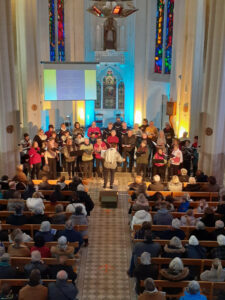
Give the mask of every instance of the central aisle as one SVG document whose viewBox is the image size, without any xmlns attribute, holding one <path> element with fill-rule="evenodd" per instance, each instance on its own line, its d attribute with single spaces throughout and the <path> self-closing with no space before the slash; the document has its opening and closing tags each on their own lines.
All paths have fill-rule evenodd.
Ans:
<svg viewBox="0 0 225 300">
<path fill-rule="evenodd" d="M 126 274 L 129 264 L 131 252 L 131 245 L 128 214 L 128 206 L 127 183 L 132 180 L 131 174 L 117 173 L 116 178 L 116 182 L 119 186 L 114 189 L 118 190 L 119 196 L 118 207 L 115 209 L 105 209 L 100 207 L 99 198 L 99 190 L 103 188 L 99 180 L 95 180 L 89 184 L 89 192 L 92 198 L 95 203 L 95 207 L 91 214 L 89 221 L 89 246 L 82 249 L 80 268 L 78 277 L 79 299 L 86 300 L 132 300 L 137 298 L 133 294 L 133 284 Z"/>
</svg>

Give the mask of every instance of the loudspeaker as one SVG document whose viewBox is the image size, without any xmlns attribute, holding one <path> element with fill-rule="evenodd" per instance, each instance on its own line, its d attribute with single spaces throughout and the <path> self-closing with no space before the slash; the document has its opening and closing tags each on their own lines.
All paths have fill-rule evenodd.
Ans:
<svg viewBox="0 0 225 300">
<path fill-rule="evenodd" d="M 167 101 L 166 114 L 170 116 L 175 115 L 176 115 L 176 102 L 173 102 L 169 101 L 168 103 Z"/>
<path fill-rule="evenodd" d="M 117 207 L 118 199 L 118 192 L 114 191 L 100 191 L 99 198 L 100 203 L 101 201 L 101 207 L 108 208 L 115 208 Z"/>
</svg>

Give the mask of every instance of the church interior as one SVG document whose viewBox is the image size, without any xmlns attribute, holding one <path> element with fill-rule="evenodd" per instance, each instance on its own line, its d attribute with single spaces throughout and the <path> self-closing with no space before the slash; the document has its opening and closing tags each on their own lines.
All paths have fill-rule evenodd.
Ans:
<svg viewBox="0 0 225 300">
<path fill-rule="evenodd" d="M 25 300 L 69 300 L 164 300 L 168 299 L 225 300 L 225 295 L 225 75 L 225 0 L 0 0 L 0 31 L 1 35 L 0 54 L 0 300 Z"/>
</svg>

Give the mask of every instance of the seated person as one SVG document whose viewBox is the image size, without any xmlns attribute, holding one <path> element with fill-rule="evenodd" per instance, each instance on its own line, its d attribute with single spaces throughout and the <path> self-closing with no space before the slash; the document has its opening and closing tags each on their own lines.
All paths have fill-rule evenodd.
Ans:
<svg viewBox="0 0 225 300">
<path fill-rule="evenodd" d="M 169 243 L 164 246 L 163 250 L 162 257 L 166 257 L 171 258 L 180 257 L 180 258 L 184 257 L 185 253 L 185 249 L 182 244 L 180 239 L 177 237 L 175 236 L 171 239 L 170 239 Z"/>
<path fill-rule="evenodd" d="M 14 198 L 14 194 L 16 191 L 16 185 L 15 181 L 11 181 L 7 184 L 9 185 L 9 189 L 6 190 L 3 194 L 3 199 L 10 199 Z"/>
<path fill-rule="evenodd" d="M 163 231 L 161 232 L 157 232 L 157 236 L 158 234 L 161 239 L 170 239 L 174 237 L 175 236 L 183 240 L 185 239 L 185 235 L 184 231 L 180 229 L 181 223 L 179 219 L 177 218 L 176 218 L 172 220 L 172 225 L 170 230 Z"/>
<path fill-rule="evenodd" d="M 13 196 L 15 198 L 11 199 L 8 199 L 7 208 L 8 211 L 15 211 L 15 208 L 17 204 L 20 205 L 23 210 L 25 209 L 25 204 L 23 200 L 21 198 L 21 193 L 18 191 L 16 191 Z"/>
<path fill-rule="evenodd" d="M 40 170 L 38 175 L 39 179 L 42 179 L 43 177 L 47 177 L 47 179 L 50 179 L 50 170 L 49 165 L 44 165 L 42 169 L 43 170 Z"/>
<path fill-rule="evenodd" d="M 225 237 L 224 235 L 221 235 L 217 236 L 218 247 L 213 248 L 211 251 L 211 257 L 213 258 L 217 258 L 221 260 L 225 260 Z"/>
<path fill-rule="evenodd" d="M 73 226 L 78 225 L 88 225 L 88 221 L 86 216 L 83 214 L 82 210 L 82 206 L 77 206 L 74 213 L 71 215 L 70 220 L 72 220 Z M 85 230 L 81 232 L 82 236 L 83 237 L 88 235 L 88 230 Z M 85 242 L 87 243 L 87 239 Z"/>
<path fill-rule="evenodd" d="M 13 243 L 9 245 L 8 250 L 8 254 L 13 257 L 30 257 L 30 249 L 26 246 L 22 244 L 23 242 L 22 236 L 21 234 L 17 234 L 15 238 Z"/>
<path fill-rule="evenodd" d="M 147 231 L 151 231 L 151 222 L 146 221 L 142 223 L 142 227 L 137 231 L 136 231 L 134 235 L 134 239 L 144 239 L 145 235 L 146 230 Z"/>
<path fill-rule="evenodd" d="M 189 209 L 187 210 L 185 215 L 181 217 L 181 226 L 195 226 L 197 221 L 198 220 L 194 217 L 194 213 L 193 209 Z"/>
<path fill-rule="evenodd" d="M 64 236 L 60 236 L 62 237 L 58 238 L 58 242 L 57 246 L 52 246 L 50 250 L 51 252 L 51 256 L 56 258 L 60 256 L 63 256 L 69 258 L 73 258 L 74 256 L 74 247 L 68 245 L 67 242 L 67 238 Z"/>
<path fill-rule="evenodd" d="M 182 183 L 180 181 L 178 176 L 176 175 L 172 176 L 171 182 L 170 180 L 168 183 L 168 190 L 170 191 L 177 192 L 182 191 Z"/>
<path fill-rule="evenodd" d="M 68 187 L 66 183 L 65 182 L 65 176 L 61 176 L 59 179 L 59 181 L 57 183 L 58 186 L 60 186 L 60 190 L 63 191 L 64 190 L 68 190 Z M 63 197 L 65 196 L 61 194 Z M 62 200 L 61 200 L 59 201 L 64 201 Z"/>
<path fill-rule="evenodd" d="M 160 206 L 160 208 L 154 216 L 153 219 L 153 223 L 156 225 L 171 225 L 172 223 L 173 217 L 170 213 L 167 208 L 167 204 L 166 202 L 162 202 Z"/>
<path fill-rule="evenodd" d="M 211 233 L 212 239 L 213 240 L 217 241 L 215 240 L 217 240 L 217 236 L 221 234 L 225 236 L 224 222 L 220 220 L 217 220 L 215 223 L 215 230 Z"/>
<path fill-rule="evenodd" d="M 33 215 L 29 217 L 27 223 L 30 224 L 40 224 L 45 221 L 48 221 L 49 219 L 44 213 L 44 212 L 43 208 L 35 207 L 33 211 Z"/>
<path fill-rule="evenodd" d="M 195 212 L 198 213 L 204 213 L 205 209 L 208 207 L 208 203 L 207 203 L 206 199 L 200 199 L 200 201 L 198 202 L 200 202 L 198 207 L 197 208 L 196 210 L 195 208 Z"/>
<path fill-rule="evenodd" d="M 31 247 L 31 254 L 34 251 L 39 251 L 40 255 L 41 253 L 41 258 L 50 258 L 51 256 L 50 250 L 49 247 L 46 246 L 45 243 L 44 237 L 40 235 L 34 237 L 34 246 Z"/>
<path fill-rule="evenodd" d="M 48 266 L 40 259 L 42 258 L 40 252 L 36 250 L 31 252 L 31 259 L 30 263 L 26 264 L 24 267 L 24 269 L 26 277 L 29 277 L 32 271 L 32 270 L 37 269 L 40 271 L 41 277 L 47 279 L 48 277 Z"/>
<path fill-rule="evenodd" d="M 50 204 L 46 209 L 46 211 L 51 211 L 51 206 L 53 207 L 52 211 L 54 211 L 54 206 L 57 205 L 57 201 L 63 201 L 65 200 L 65 196 L 62 194 L 60 185 L 57 184 L 54 189 L 54 191 L 50 196 Z"/>
<path fill-rule="evenodd" d="M 196 224 L 196 229 L 191 232 L 190 235 L 190 236 L 193 235 L 199 240 L 212 240 L 211 234 L 205 229 L 205 226 L 203 222 L 199 221 Z"/>
<path fill-rule="evenodd" d="M 29 299 L 38 300 L 47 300 L 48 298 L 48 288 L 42 285 L 41 282 L 41 275 L 39 270 L 38 269 L 34 269 L 33 271 L 32 269 L 29 279 L 28 284 L 20 289 L 19 292 L 19 300 L 25 300 Z"/>
<path fill-rule="evenodd" d="M 82 236 L 80 232 L 74 230 L 73 222 L 70 220 L 68 220 L 65 224 L 65 229 L 61 231 L 59 231 L 58 236 L 59 237 L 64 236 L 66 237 L 68 242 L 79 242 L 79 247 L 75 249 L 75 252 L 77 252 L 80 248 L 83 242 L 83 240 Z"/>
<path fill-rule="evenodd" d="M 202 191 L 209 192 L 218 192 L 220 191 L 220 187 L 217 183 L 216 178 L 213 176 L 209 176 L 208 181 L 208 185 L 203 185 L 201 189 Z"/>
<path fill-rule="evenodd" d="M 55 238 L 56 230 L 52 230 L 51 227 L 51 225 L 49 221 L 46 221 L 42 222 L 40 226 L 40 230 L 35 234 L 35 237 L 40 236 L 42 236 L 44 238 L 45 242 L 50 242 L 55 240 Z"/>
<path fill-rule="evenodd" d="M 198 239 L 193 235 L 189 238 L 188 245 L 186 245 L 186 257 L 192 259 L 205 259 L 206 257 L 206 252 L 207 254 L 206 248 L 202 247 L 199 243 Z"/>
<path fill-rule="evenodd" d="M 161 245 L 152 241 L 152 235 L 151 231 L 146 231 L 144 239 L 145 240 L 137 243 L 135 243 L 132 253 L 130 265 L 129 269 L 127 272 L 127 274 L 131 277 L 133 276 L 134 268 L 137 267 L 138 263 L 138 257 L 140 257 L 141 256 L 143 252 L 147 252 L 151 254 L 151 257 L 158 257 L 161 252 Z"/>
<path fill-rule="evenodd" d="M 182 190 L 192 192 L 200 191 L 201 189 L 201 188 L 200 184 L 196 183 L 196 181 L 195 177 L 191 177 L 190 176 L 187 186 Z"/>
<path fill-rule="evenodd" d="M 13 179 L 14 181 L 18 183 L 22 183 L 25 184 L 24 187 L 26 187 L 27 182 L 28 184 L 28 180 L 26 175 L 23 171 L 23 165 L 21 164 L 20 166 L 19 164 L 16 168 L 16 174 Z"/>
<path fill-rule="evenodd" d="M 146 184 L 147 183 L 143 182 L 143 179 L 141 175 L 140 177 L 139 175 L 135 177 L 135 181 L 129 185 L 129 190 L 127 191 L 133 191 L 132 197 L 131 195 L 132 200 L 135 200 L 138 196 L 139 194 L 147 192 L 146 191 Z"/>
<path fill-rule="evenodd" d="M 80 203 L 84 204 L 85 207 L 87 212 L 87 216 L 90 216 L 90 212 L 92 211 L 94 207 L 94 203 L 91 198 L 89 194 L 85 190 L 85 188 L 83 184 L 79 184 L 77 187 L 77 196 L 79 200 Z"/>
<path fill-rule="evenodd" d="M 52 188 L 53 186 L 48 183 L 48 178 L 47 176 L 43 176 L 41 179 L 42 181 L 39 185 L 39 190 L 52 190 Z"/>
<path fill-rule="evenodd" d="M 10 285 L 6 283 L 3 283 L 1 287 L 0 295 L 0 299 L 3 300 L 17 300 L 17 296 L 13 291 Z"/>
<path fill-rule="evenodd" d="M 8 236 L 9 240 L 10 243 L 14 242 L 15 238 L 18 234 L 22 236 L 22 242 L 24 243 L 32 241 L 32 240 L 31 236 L 30 236 L 24 232 L 19 228 L 14 229 Z"/>
<path fill-rule="evenodd" d="M 178 212 L 186 212 L 189 208 L 190 204 L 189 200 L 190 202 L 190 197 L 188 194 L 181 197 L 181 204 L 178 208 Z"/>
<path fill-rule="evenodd" d="M 142 193 L 140 194 L 139 194 L 132 207 L 133 212 L 134 211 L 143 210 L 149 211 L 150 210 L 149 203 L 147 199 L 143 193 Z"/>
<path fill-rule="evenodd" d="M 146 221 L 148 222 L 152 222 L 152 218 L 149 212 L 148 212 L 144 210 L 140 210 L 136 212 L 133 217 L 131 223 L 131 228 L 133 231 L 133 226 L 137 224 L 144 224 L 142 223 Z"/>
<path fill-rule="evenodd" d="M 164 185 L 162 184 L 160 180 L 160 176 L 159 175 L 155 175 L 153 178 L 153 182 L 148 186 L 148 190 L 151 191 L 164 191 L 165 189 Z"/>
<path fill-rule="evenodd" d="M 134 270 L 134 276 L 136 279 L 136 292 L 138 295 L 144 291 L 144 289 L 145 288 L 141 287 L 141 280 L 145 280 L 146 278 L 150 277 L 154 279 L 157 279 L 158 275 L 158 266 L 154 264 L 151 263 L 151 257 L 150 253 L 146 252 L 143 252 L 141 255 L 140 260 L 140 264 L 137 265 Z"/>
<path fill-rule="evenodd" d="M 9 188 L 9 177 L 7 175 L 3 175 L 1 178 L 0 183 L 2 191 L 3 190 L 8 190 Z"/>
<path fill-rule="evenodd" d="M 189 270 L 186 266 L 185 268 L 182 261 L 179 257 L 176 257 L 170 262 L 169 267 L 164 269 L 164 268 L 160 270 L 160 274 L 164 280 L 175 281 L 180 281 L 187 280 L 189 275 Z M 182 290 L 182 288 L 172 288 L 168 287 L 170 288 L 163 288 L 164 291 L 169 294 L 179 294 Z"/>
<path fill-rule="evenodd" d="M 200 279 L 203 281 L 217 282 L 221 282 L 225 281 L 225 268 L 224 270 L 220 259 L 217 258 L 212 261 L 212 266 L 210 270 L 207 270 L 200 274 Z"/>
<path fill-rule="evenodd" d="M 35 192 L 34 194 L 33 192 L 32 198 L 27 198 L 26 203 L 26 205 L 29 211 L 34 211 L 34 210 L 36 207 L 41 208 L 44 210 L 45 208 L 45 206 L 43 202 L 43 197 L 42 199 L 43 195 L 39 192 Z"/>
<path fill-rule="evenodd" d="M 211 207 L 207 207 L 206 209 L 205 207 L 204 215 L 201 219 L 200 221 L 204 223 L 206 227 L 215 227 L 216 217 L 215 217 L 213 209 Z"/>
<path fill-rule="evenodd" d="M 65 224 L 65 223 L 67 219 L 67 217 L 64 211 L 64 208 L 62 204 L 57 204 L 55 207 L 55 214 L 52 215 L 50 221 L 53 224 Z"/>
<path fill-rule="evenodd" d="M 138 300 L 151 300 L 149 299 L 155 300 L 153 299 L 162 300 L 166 300 L 166 294 L 164 292 L 160 291 L 158 291 L 152 278 L 147 278 L 144 282 L 144 288 L 145 288 L 143 293 L 138 297 Z"/>
<path fill-rule="evenodd" d="M 58 264 L 52 265 L 50 267 L 50 278 L 52 279 L 56 279 L 57 273 L 62 270 L 64 270 L 68 275 L 68 279 L 71 280 L 73 281 L 71 282 L 75 282 L 76 278 L 77 278 L 77 274 L 73 271 L 73 267 L 69 265 L 66 264 L 67 258 L 64 256 L 59 256 L 57 259 Z"/>
<path fill-rule="evenodd" d="M 73 213 L 74 213 L 77 206 L 81 206 L 82 208 L 82 212 L 86 217 L 87 215 L 87 213 L 85 205 L 83 203 L 82 204 L 78 198 L 77 194 L 73 194 L 73 195 L 70 201 L 70 205 L 69 203 L 66 207 L 66 212 Z"/>
<path fill-rule="evenodd" d="M 35 187 L 32 181 L 29 181 L 27 186 L 25 190 L 22 194 L 22 198 L 25 200 L 29 199 L 27 198 L 32 198 L 32 196 L 35 192 L 35 190 L 36 192 Z"/>
<path fill-rule="evenodd" d="M 23 225 L 27 223 L 27 218 L 24 214 L 23 216 L 23 209 L 22 207 L 18 202 L 15 206 L 15 210 L 14 214 L 11 215 L 7 217 L 6 222 L 8 224 L 15 225 L 15 226 L 19 225 L 17 226 Z"/>
<path fill-rule="evenodd" d="M 195 175 L 196 181 L 197 182 L 208 182 L 208 176 L 204 174 L 204 172 L 200 170 L 197 170 Z"/>
<path fill-rule="evenodd" d="M 16 278 L 16 269 L 11 266 L 10 261 L 10 255 L 8 253 L 4 253 L 0 258 L 0 279 L 12 279 Z"/>
<path fill-rule="evenodd" d="M 82 181 L 79 177 L 75 176 L 72 178 L 72 182 L 69 183 L 69 190 L 74 191 L 76 192 L 77 190 L 77 186 L 80 184 L 82 184 Z"/>
<path fill-rule="evenodd" d="M 182 182 L 188 182 L 189 181 L 189 177 L 187 173 L 189 172 L 184 168 L 183 167 L 180 171 L 181 174 L 180 174 L 179 178 L 180 182 L 184 183 Z"/>
<path fill-rule="evenodd" d="M 190 300 L 188 299 L 197 300 L 207 300 L 206 296 L 200 294 L 200 286 L 198 282 L 193 280 L 194 281 L 190 281 L 187 288 L 184 292 L 184 296 L 181 297 L 180 300 Z"/>
</svg>

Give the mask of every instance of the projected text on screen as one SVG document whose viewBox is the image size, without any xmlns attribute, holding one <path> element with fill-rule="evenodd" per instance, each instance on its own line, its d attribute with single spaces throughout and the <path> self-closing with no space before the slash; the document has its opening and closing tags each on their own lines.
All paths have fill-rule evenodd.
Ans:
<svg viewBox="0 0 225 300">
<path fill-rule="evenodd" d="M 44 99 L 48 101 L 65 100 L 96 100 L 96 70 L 66 70 L 48 69 L 44 69 Z"/>
</svg>

